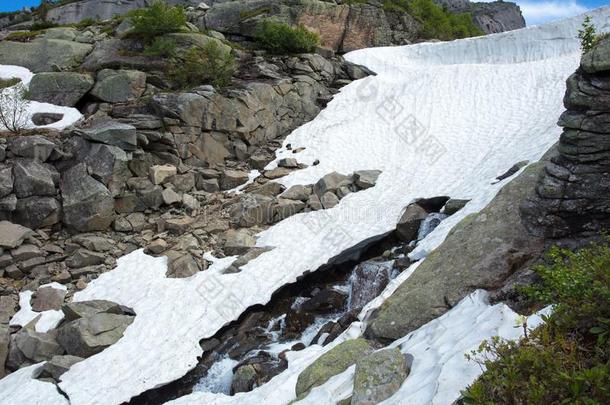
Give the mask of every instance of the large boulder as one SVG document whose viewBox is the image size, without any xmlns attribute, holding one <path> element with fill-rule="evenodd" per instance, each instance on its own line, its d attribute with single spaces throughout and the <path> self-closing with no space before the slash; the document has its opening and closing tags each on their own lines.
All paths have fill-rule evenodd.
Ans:
<svg viewBox="0 0 610 405">
<path fill-rule="evenodd" d="M 50 226 L 60 222 L 62 212 L 61 205 L 57 199 L 53 197 L 47 197 L 31 196 L 33 197 L 22 198 L 17 200 L 12 215 L 12 219 L 18 223 L 33 229 Z"/>
<path fill-rule="evenodd" d="M 408 205 L 398 222 L 396 226 L 396 233 L 401 240 L 409 242 L 417 238 L 418 232 L 421 224 L 428 215 L 427 211 L 417 203 L 413 203 Z"/>
<path fill-rule="evenodd" d="M 103 143 L 109 145 L 116 146 L 126 151 L 134 151 L 137 147 L 137 140 L 136 129 L 134 126 L 110 120 L 98 122 L 89 127 L 75 130 L 74 133 L 84 139 L 95 142 Z"/>
<path fill-rule="evenodd" d="M 59 356 L 54 356 L 43 365 L 42 371 L 39 377 L 42 378 L 52 378 L 58 383 L 60 379 L 60 376 L 66 372 L 73 365 L 83 360 L 83 358 L 81 357 L 69 355 L 63 355 Z"/>
<path fill-rule="evenodd" d="M 102 101 L 113 103 L 125 102 L 139 97 L 143 94 L 146 88 L 146 74 L 142 72 L 134 70 L 119 70 L 103 69 L 97 75 L 97 80 L 91 92 L 91 94 Z"/>
<path fill-rule="evenodd" d="M 23 226 L 6 221 L 0 221 L 0 248 L 14 249 L 22 244 L 24 239 L 32 235 L 33 231 L 30 229 Z"/>
<path fill-rule="evenodd" d="M 100 352 L 109 346 L 115 343 L 122 337 L 125 330 L 134 320 L 133 316 L 105 313 L 98 313 L 86 318 L 81 318 L 67 323 L 58 329 L 58 333 L 57 340 L 68 354 L 85 358 Z"/>
<path fill-rule="evenodd" d="M 115 218 L 114 204 L 114 200 L 109 190 L 101 183 L 92 178 L 87 172 L 86 166 L 83 163 L 75 166 L 63 173 L 61 183 L 61 191 L 63 199 L 63 208 L 64 212 L 63 221 L 66 225 L 79 231 L 84 232 L 107 229 Z"/>
<path fill-rule="evenodd" d="M 391 348 L 378 351 L 370 354 L 358 360 L 356 364 L 353 393 L 351 405 L 375 405 L 392 396 L 400 387 L 409 374 L 409 367 L 405 358 L 399 348 Z"/>
<path fill-rule="evenodd" d="M 96 314 L 103 313 L 117 314 L 119 315 L 124 314 L 125 308 L 118 304 L 110 301 L 102 300 L 91 300 L 89 301 L 84 301 L 70 302 L 63 305 L 61 309 L 65 316 L 65 321 L 68 322 L 82 318 L 89 318 Z"/>
<path fill-rule="evenodd" d="M 16 156 L 37 160 L 41 162 L 46 162 L 56 147 L 54 143 L 42 136 L 35 135 L 31 136 L 9 137 L 8 146 L 11 152 Z"/>
<path fill-rule="evenodd" d="M 443 314 L 476 289 L 496 289 L 518 269 L 526 266 L 539 257 L 544 247 L 543 240 L 530 235 L 519 221 L 519 205 L 533 190 L 544 163 L 539 163 L 528 168 L 503 188 L 487 207 L 478 213 L 469 215 L 456 225 L 441 245 L 429 254 L 422 263 L 409 278 L 408 282 L 402 284 L 398 288 L 370 318 L 366 335 L 383 341 L 391 341 L 400 338 Z"/>
<path fill-rule="evenodd" d="M 26 67 L 35 73 L 70 70 L 78 66 L 92 49 L 92 45 L 63 40 L 42 38 L 27 42 L 0 41 L 0 59 L 4 65 L 16 65 Z"/>
<path fill-rule="evenodd" d="M 15 193 L 18 198 L 24 198 L 34 196 L 54 196 L 56 193 L 56 182 L 59 178 L 59 174 L 53 166 L 44 164 L 34 160 L 16 160 L 13 166 L 14 188 Z"/>
<path fill-rule="evenodd" d="M 64 350 L 58 343 L 54 333 L 41 333 L 34 331 L 32 327 L 28 325 L 16 333 L 11 336 L 7 366 L 9 369 L 14 370 L 26 366 L 50 359 L 54 356 L 63 354 Z"/>
<path fill-rule="evenodd" d="M 32 79 L 29 86 L 28 96 L 31 100 L 65 106 L 75 106 L 78 102 L 93 86 L 94 82 L 91 76 L 87 74 L 68 72 L 49 72 L 36 74 Z"/>
<path fill-rule="evenodd" d="M 185 125 L 197 127 L 201 127 L 202 123 L 203 115 L 210 100 L 200 95 L 192 93 L 162 93 L 152 96 L 152 106 L 163 116 L 176 119 L 180 119 Z"/>
<path fill-rule="evenodd" d="M 232 229 L 225 232 L 222 237 L 224 241 L 224 250 L 225 254 L 230 255 L 240 255 L 246 253 L 248 250 L 256 245 L 256 239 L 253 235 L 251 231 L 244 229 L 234 230 Z"/>
<path fill-rule="evenodd" d="M 338 345 L 321 356 L 306 368 L 298 377 L 296 387 L 296 394 L 299 397 L 305 394 L 315 387 L 324 384 L 329 378 L 342 372 L 355 363 L 361 358 L 371 353 L 374 349 L 371 342 L 361 338 L 348 340 Z"/>
</svg>

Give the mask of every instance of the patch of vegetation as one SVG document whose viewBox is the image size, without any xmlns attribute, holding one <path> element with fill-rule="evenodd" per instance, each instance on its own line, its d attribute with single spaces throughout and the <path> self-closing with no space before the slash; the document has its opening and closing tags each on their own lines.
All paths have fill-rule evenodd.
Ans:
<svg viewBox="0 0 610 405">
<path fill-rule="evenodd" d="M 81 29 L 86 28 L 90 26 L 95 25 L 100 23 L 100 21 L 92 18 L 86 18 L 79 22 L 72 25 L 74 28 Z"/>
<path fill-rule="evenodd" d="M 554 304 L 554 313 L 545 319 L 546 323 L 528 334 L 519 342 L 504 341 L 496 337 L 490 342 L 483 342 L 479 349 L 468 356 L 487 370 L 463 394 L 466 403 L 481 404 L 610 404 L 610 254 L 609 241 L 603 244 L 595 244 L 575 252 L 555 248 L 550 251 L 547 264 L 539 266 L 535 269 L 542 280 L 541 284 L 528 287 L 522 290 L 533 300 L 544 305 Z"/>
<path fill-rule="evenodd" d="M 159 57 L 171 58 L 177 56 L 177 44 L 173 39 L 169 38 L 162 37 L 158 37 L 153 40 L 153 42 L 145 47 L 143 53 L 148 56 Z"/>
<path fill-rule="evenodd" d="M 13 78 L 5 79 L 0 78 L 0 90 L 3 89 L 14 86 L 15 85 L 21 82 L 21 79 L 17 78 Z"/>
<path fill-rule="evenodd" d="M 284 54 L 307 53 L 313 52 L 320 41 L 319 35 L 308 30 L 302 25 L 292 27 L 287 24 L 269 20 L 259 23 L 255 31 L 255 38 L 261 47 L 274 54 Z"/>
<path fill-rule="evenodd" d="M 126 15 L 131 19 L 133 26 L 132 35 L 140 38 L 144 41 L 150 43 L 155 37 L 170 33 L 181 31 L 188 21 L 184 9 L 179 6 L 170 6 L 160 0 L 155 0 L 150 7 L 133 10 Z"/>
<path fill-rule="evenodd" d="M 240 13 L 240 20 L 243 21 L 265 14 L 270 13 L 271 9 L 268 7 L 261 7 L 251 10 L 242 10 Z"/>
<path fill-rule="evenodd" d="M 597 34 L 597 28 L 591 21 L 591 16 L 586 16 L 582 24 L 581 28 L 578 32 L 578 37 L 581 42 L 581 50 L 583 55 L 592 49 L 602 40 L 607 38 L 610 34 L 610 33 L 605 33 Z"/>
<path fill-rule="evenodd" d="M 30 42 L 42 33 L 41 31 L 17 31 L 10 33 L 5 39 L 10 41 L 21 42 Z"/>
<path fill-rule="evenodd" d="M 224 49 L 215 41 L 211 41 L 202 48 L 198 48 L 194 47 L 190 49 L 181 57 L 176 59 L 172 71 L 172 78 L 180 88 L 187 88 L 205 84 L 210 84 L 219 88 L 224 87 L 230 84 L 232 77 L 235 72 L 235 60 L 231 52 Z"/>
<path fill-rule="evenodd" d="M 59 25 L 53 22 L 44 20 L 46 21 L 37 21 L 33 23 L 30 27 L 31 32 L 32 31 L 39 31 L 50 28 L 58 27 Z"/>
<path fill-rule="evenodd" d="M 465 13 L 455 14 L 447 11 L 430 0 L 385 0 L 383 4 L 383 9 L 392 12 L 401 12 L 408 13 L 422 24 L 421 36 L 425 39 L 430 39 L 449 40 L 477 36 L 485 34 L 474 24 L 472 17 L 469 13 Z"/>
</svg>

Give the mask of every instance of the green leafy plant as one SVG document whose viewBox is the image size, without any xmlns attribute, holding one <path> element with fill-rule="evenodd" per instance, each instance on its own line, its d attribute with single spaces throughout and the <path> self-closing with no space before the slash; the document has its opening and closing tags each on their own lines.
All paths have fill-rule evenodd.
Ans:
<svg viewBox="0 0 610 405">
<path fill-rule="evenodd" d="M 265 49 L 274 54 L 285 54 L 306 53 L 313 52 L 320 41 L 318 34 L 311 32 L 301 25 L 293 27 L 287 24 L 274 21 L 266 20 L 258 24 L 254 36 L 258 43 Z"/>
<path fill-rule="evenodd" d="M 607 243 L 593 245 L 575 252 L 557 248 L 551 249 L 548 255 L 548 263 L 534 268 L 543 282 L 524 288 L 523 292 L 535 302 L 541 305 L 554 305 L 554 314 L 544 319 L 545 323 L 517 343 L 496 338 L 482 343 L 479 349 L 469 354 L 468 358 L 480 364 L 485 371 L 463 394 L 465 403 L 482 404 L 538 404 L 547 403 L 576 404 L 597 404 L 610 403 L 610 345 L 608 339 L 610 332 L 610 249 Z"/>
<path fill-rule="evenodd" d="M 157 0 L 152 3 L 150 7 L 134 10 L 128 13 L 126 17 L 130 18 L 133 25 L 132 35 L 139 37 L 146 42 L 151 42 L 155 37 L 174 32 L 179 32 L 186 25 L 187 21 L 186 15 L 184 9 L 179 6 L 170 6 L 161 0 Z"/>
<path fill-rule="evenodd" d="M 581 28 L 578 32 L 578 37 L 581 42 L 581 50 L 584 55 L 586 53 L 592 49 L 596 42 L 596 29 L 595 25 L 591 21 L 591 16 L 586 16 L 582 24 Z"/>
<path fill-rule="evenodd" d="M 177 56 L 177 44 L 173 39 L 169 38 L 162 37 L 158 37 L 153 40 L 153 42 L 145 47 L 143 53 L 148 56 L 169 58 Z"/>
<path fill-rule="evenodd" d="M 210 41 L 202 48 L 198 48 L 194 47 L 190 49 L 181 57 L 176 59 L 172 71 L 173 71 L 172 78 L 180 88 L 186 88 L 204 84 L 211 84 L 217 87 L 224 87 L 230 84 L 232 77 L 235 72 L 235 60 L 231 52 L 223 48 L 215 41 Z"/>
</svg>

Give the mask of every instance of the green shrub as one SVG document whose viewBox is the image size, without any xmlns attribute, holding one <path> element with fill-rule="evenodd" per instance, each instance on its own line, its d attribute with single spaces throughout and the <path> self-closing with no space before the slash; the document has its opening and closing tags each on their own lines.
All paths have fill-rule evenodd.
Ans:
<svg viewBox="0 0 610 405">
<path fill-rule="evenodd" d="M 472 17 L 469 13 L 454 14 L 445 10 L 436 4 L 431 0 L 385 0 L 383 4 L 384 10 L 392 12 L 404 12 L 409 14 L 422 24 L 421 37 L 425 39 L 431 39 L 450 40 L 475 36 L 483 35 L 483 33 L 474 23 Z"/>
<path fill-rule="evenodd" d="M 183 8 L 179 6 L 170 6 L 160 0 L 155 0 L 150 7 L 133 10 L 126 15 L 131 19 L 133 26 L 132 35 L 139 37 L 147 42 L 151 42 L 155 37 L 174 32 L 178 32 L 186 25 L 187 19 Z"/>
<path fill-rule="evenodd" d="M 72 25 L 76 28 L 86 28 L 88 27 L 99 23 L 99 20 L 98 20 L 91 18 L 86 18 L 77 23 L 76 23 Z"/>
<path fill-rule="evenodd" d="M 0 90 L 3 89 L 14 86 L 15 85 L 21 82 L 21 79 L 17 78 L 13 78 L 5 79 L 0 78 Z"/>
<path fill-rule="evenodd" d="M 143 53 L 148 56 L 159 57 L 164 57 L 168 58 L 175 57 L 177 53 L 177 44 L 172 38 L 159 37 L 155 38 L 151 44 L 146 46 Z"/>
<path fill-rule="evenodd" d="M 172 78 L 180 88 L 186 88 L 204 84 L 211 84 L 217 87 L 224 87 L 230 84 L 232 77 L 235 72 L 235 60 L 231 52 L 224 49 L 215 41 L 209 41 L 202 49 L 193 47 L 186 52 L 181 58 L 177 58 L 172 70 Z"/>
<path fill-rule="evenodd" d="M 42 33 L 41 31 L 17 31 L 9 34 L 5 39 L 10 41 L 21 42 L 30 42 Z"/>
<path fill-rule="evenodd" d="M 595 25 L 591 21 L 591 16 L 586 16 L 582 24 L 582 28 L 578 32 L 578 37 L 581 42 L 581 50 L 583 54 L 587 52 L 592 49 L 595 44 L 596 34 L 596 29 Z"/>
<path fill-rule="evenodd" d="M 480 404 L 555 404 L 610 404 L 610 249 L 607 244 L 599 244 L 574 252 L 555 248 L 550 251 L 548 264 L 535 268 L 543 283 L 523 289 L 526 294 L 541 305 L 554 304 L 554 311 L 544 324 L 530 333 L 521 342 L 511 342 L 495 338 L 490 342 L 483 342 L 478 350 L 468 355 L 487 370 L 463 394 L 465 402 Z"/>
<path fill-rule="evenodd" d="M 49 21 L 44 20 L 46 21 L 37 21 L 33 23 L 30 27 L 31 32 L 32 31 L 38 31 L 50 28 L 56 27 L 59 25 L 53 22 Z"/>
<path fill-rule="evenodd" d="M 255 31 L 255 38 L 260 45 L 265 49 L 274 54 L 283 54 L 306 53 L 313 52 L 320 41 L 318 34 L 312 32 L 308 30 L 303 26 L 292 27 L 288 24 L 272 21 L 264 21 L 259 23 Z"/>
</svg>

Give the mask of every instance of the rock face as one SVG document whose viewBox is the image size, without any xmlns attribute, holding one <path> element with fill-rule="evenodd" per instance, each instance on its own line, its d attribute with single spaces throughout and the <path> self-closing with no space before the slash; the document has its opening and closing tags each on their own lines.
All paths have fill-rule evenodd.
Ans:
<svg viewBox="0 0 610 405">
<path fill-rule="evenodd" d="M 398 348 L 377 351 L 362 358 L 357 361 L 354 379 L 354 387 L 351 405 L 375 405 L 393 395 L 400 387 L 409 374 L 409 369 L 405 357 Z"/>
<path fill-rule="evenodd" d="M 440 0 L 446 2 L 451 2 L 455 4 L 452 8 L 450 5 L 449 9 L 461 13 L 466 12 L 471 14 L 476 25 L 480 28 L 487 34 L 496 33 L 513 30 L 525 27 L 526 23 L 524 19 L 519 6 L 511 2 L 498 1 L 486 3 L 479 2 Z"/>
<path fill-rule="evenodd" d="M 146 74 L 142 72 L 131 70 L 119 70 L 103 69 L 97 75 L 97 81 L 91 93 L 94 96 L 103 101 L 112 103 L 125 102 L 139 97 L 143 94 L 146 87 Z"/>
<path fill-rule="evenodd" d="M 564 128 L 558 147 L 559 154 L 548 163 L 536 186 L 536 195 L 522 204 L 522 210 L 525 226 L 532 232 L 538 235 L 549 237 L 564 237 L 572 234 L 589 233 L 596 233 L 610 226 L 610 197 L 608 193 L 610 186 L 610 106 L 610 81 L 608 74 L 610 70 L 610 39 L 605 38 L 597 46 L 582 57 L 580 68 L 568 80 L 564 102 L 566 109 L 558 123 Z"/>
<path fill-rule="evenodd" d="M 0 58 L 3 64 L 23 66 L 29 69 L 35 73 L 44 72 L 50 72 L 58 69 L 63 70 L 69 70 L 75 67 L 83 61 L 85 57 L 92 49 L 92 45 L 64 40 L 40 38 L 27 43 L 8 41 L 0 41 Z"/>
<path fill-rule="evenodd" d="M 531 194 L 539 174 L 543 170 L 544 162 L 540 162 L 528 168 L 520 175 L 504 187 L 486 208 L 475 214 L 468 216 L 455 226 L 441 245 L 428 255 L 426 259 L 410 277 L 408 282 L 401 285 L 371 317 L 366 336 L 385 341 L 398 339 L 444 313 L 477 288 L 493 290 L 502 286 L 503 282 L 517 270 L 539 257 L 544 247 L 543 240 L 530 235 L 519 222 L 519 204 Z M 515 219 L 507 222 L 508 217 Z"/>
<path fill-rule="evenodd" d="M 340 344 L 321 356 L 313 363 L 309 366 L 299 375 L 296 386 L 296 393 L 299 397 L 315 387 L 321 385 L 333 376 L 345 371 L 348 367 L 354 364 L 361 358 L 372 352 L 373 348 L 371 342 L 361 338 L 358 339 L 348 340 Z"/>
<path fill-rule="evenodd" d="M 94 81 L 90 75 L 77 73 L 65 72 L 50 72 L 46 73 L 40 73 L 34 76 L 29 86 L 29 97 L 31 100 L 49 103 L 64 106 L 73 106 L 93 87 Z"/>
</svg>

